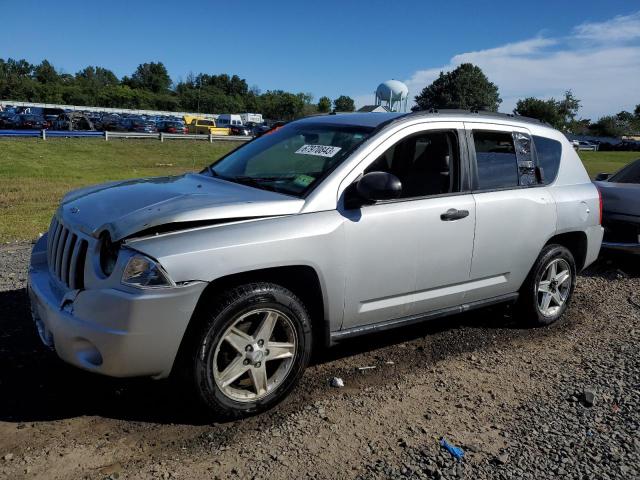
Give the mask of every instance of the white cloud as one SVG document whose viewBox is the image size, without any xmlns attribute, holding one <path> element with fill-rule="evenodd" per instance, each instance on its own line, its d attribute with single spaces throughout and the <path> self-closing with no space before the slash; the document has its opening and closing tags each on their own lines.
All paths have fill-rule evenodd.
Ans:
<svg viewBox="0 0 640 480">
<path fill-rule="evenodd" d="M 599 42 L 624 41 L 628 41 L 640 38 L 640 11 L 634 14 L 625 16 L 617 16 L 612 19 L 603 22 L 593 23 L 584 23 L 574 28 L 574 36 L 579 39 L 591 40 Z"/>
<path fill-rule="evenodd" d="M 559 97 L 569 88 L 583 102 L 578 116 L 593 119 L 625 109 L 632 110 L 640 101 L 640 12 L 627 16 L 620 16 L 598 23 L 584 23 L 574 28 L 572 34 L 567 37 L 557 38 L 538 37 L 489 49 L 457 54 L 447 64 L 414 72 L 405 82 L 409 88 L 411 99 L 436 78 L 441 71 L 448 71 L 463 63 L 472 63 L 479 66 L 493 83 L 498 85 L 502 101 L 500 111 L 511 112 L 518 99 L 531 96 L 540 98 Z"/>
</svg>

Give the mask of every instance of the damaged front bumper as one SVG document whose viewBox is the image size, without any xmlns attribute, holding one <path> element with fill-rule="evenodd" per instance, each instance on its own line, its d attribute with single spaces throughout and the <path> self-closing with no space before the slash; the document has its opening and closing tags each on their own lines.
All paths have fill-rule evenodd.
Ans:
<svg viewBox="0 0 640 480">
<path fill-rule="evenodd" d="M 194 282 L 174 288 L 135 291 L 111 288 L 84 290 L 67 290 L 50 274 L 46 259 L 46 235 L 34 245 L 28 279 L 28 288 L 33 318 L 44 344 L 54 349 L 62 360 L 83 369 L 115 377 L 146 376 L 161 378 L 169 376 L 183 336 L 206 282 Z"/>
</svg>

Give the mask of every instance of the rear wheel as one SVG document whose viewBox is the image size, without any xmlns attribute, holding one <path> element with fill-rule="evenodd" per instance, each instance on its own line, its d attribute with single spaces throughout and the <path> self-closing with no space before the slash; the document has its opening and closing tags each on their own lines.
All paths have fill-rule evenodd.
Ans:
<svg viewBox="0 0 640 480">
<path fill-rule="evenodd" d="M 212 299 L 193 346 L 192 376 L 198 395 L 205 405 L 216 414 L 226 417 L 237 417 L 244 416 L 271 408 L 285 397 L 297 383 L 309 361 L 311 350 L 311 322 L 303 304 L 292 292 L 278 285 L 267 283 L 257 283 L 234 288 Z"/>
<path fill-rule="evenodd" d="M 548 325 L 558 320 L 565 313 L 575 288 L 577 272 L 574 258 L 570 251 L 564 246 L 552 244 L 545 247 L 542 251 L 521 289 L 518 302 L 519 312 L 529 324 L 536 326 Z"/>
</svg>

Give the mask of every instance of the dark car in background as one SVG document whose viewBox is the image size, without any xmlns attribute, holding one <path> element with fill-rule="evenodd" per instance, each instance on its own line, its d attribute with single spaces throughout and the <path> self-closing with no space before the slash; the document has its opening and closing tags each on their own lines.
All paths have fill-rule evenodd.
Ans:
<svg viewBox="0 0 640 480">
<path fill-rule="evenodd" d="M 250 136 L 253 134 L 252 130 L 249 126 L 243 125 L 229 125 L 230 135 L 241 136 Z"/>
<path fill-rule="evenodd" d="M 19 118 L 13 111 L 6 111 L 0 113 L 0 129 L 15 129 Z"/>
<path fill-rule="evenodd" d="M 182 120 L 162 120 L 157 125 L 157 130 L 160 132 L 167 133 L 180 134 L 184 134 L 188 133 L 188 129 Z"/>
<path fill-rule="evenodd" d="M 608 250 L 629 253 L 640 254 L 640 159 L 637 159 L 624 167 L 615 174 L 601 173 L 596 176 L 595 183 L 601 193 L 603 205 L 603 215 L 602 224 L 605 230 L 602 248 Z"/>
<path fill-rule="evenodd" d="M 142 118 L 136 117 L 132 117 L 130 118 L 126 118 L 121 122 L 122 130 L 139 133 L 157 133 L 158 131 L 156 125 L 151 121 L 146 120 Z"/>
<path fill-rule="evenodd" d="M 118 115 L 104 115 L 101 119 L 101 130 L 108 131 L 127 131 L 126 127 L 123 123 L 123 118 Z"/>
<path fill-rule="evenodd" d="M 48 128 L 48 124 L 44 117 L 32 114 L 20 114 L 18 118 L 15 128 L 19 129 L 40 130 Z"/>
</svg>

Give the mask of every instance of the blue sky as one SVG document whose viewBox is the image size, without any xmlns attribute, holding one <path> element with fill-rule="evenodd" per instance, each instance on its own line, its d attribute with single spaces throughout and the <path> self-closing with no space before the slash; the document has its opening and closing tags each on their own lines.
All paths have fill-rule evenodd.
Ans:
<svg viewBox="0 0 640 480">
<path fill-rule="evenodd" d="M 175 81 L 191 72 L 238 74 L 262 90 L 273 89 L 312 92 L 316 99 L 324 94 L 332 98 L 344 93 L 355 97 L 359 105 L 372 102 L 377 83 L 392 78 L 406 81 L 414 95 L 441 71 L 467 60 L 480 65 L 499 87 L 504 101 L 501 111 L 512 109 L 516 99 L 525 96 L 557 96 L 570 87 L 583 102 L 582 116 L 591 117 L 634 107 L 640 100 L 640 2 L 615 0 L 570 2 L 546 1 L 525 2 L 503 1 L 378 1 L 254 2 L 250 1 L 202 2 L 129 1 L 93 2 L 82 1 L 52 2 L 0 0 L 3 21 L 0 30 L 0 57 L 25 58 L 35 64 L 45 58 L 64 71 L 74 73 L 86 65 L 106 66 L 120 76 L 131 73 L 139 63 L 162 60 Z"/>
</svg>

